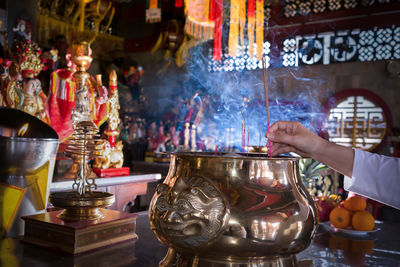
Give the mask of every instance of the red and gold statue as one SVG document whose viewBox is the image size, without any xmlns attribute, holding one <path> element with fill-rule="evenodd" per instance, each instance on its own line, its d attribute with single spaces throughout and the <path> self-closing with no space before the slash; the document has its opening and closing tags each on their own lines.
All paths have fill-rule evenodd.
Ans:
<svg viewBox="0 0 400 267">
<path fill-rule="evenodd" d="M 109 87 L 109 92 L 110 96 L 108 100 L 109 109 L 108 120 L 108 126 L 104 133 L 108 136 L 108 140 L 104 140 L 99 146 L 101 146 L 100 152 L 95 154 L 93 167 L 96 174 L 101 177 L 106 176 L 129 175 L 129 167 L 123 167 L 123 145 L 121 140 L 117 142 L 117 138 L 119 135 L 119 125 L 120 121 L 119 114 L 119 109 L 120 109 L 118 92 L 117 83 L 117 76 L 115 71 L 110 72 Z"/>
<path fill-rule="evenodd" d="M 5 92 L 5 102 L 6 106 L 22 110 L 48 123 L 48 120 L 45 110 L 46 97 L 42 90 L 40 81 L 36 78 L 43 68 L 44 66 L 41 57 L 41 51 L 37 44 L 34 44 L 29 41 L 25 41 L 16 45 L 16 59 L 10 67 L 14 69 L 14 75 L 9 74 L 8 72 L 4 74 L 6 76 L 1 78 L 7 86 Z"/>
<path fill-rule="evenodd" d="M 46 108 L 47 113 L 50 119 L 50 123 L 59 136 L 60 140 L 66 140 L 74 131 L 71 111 L 75 108 L 76 84 L 73 75 L 76 70 L 76 65 L 71 60 L 71 53 L 66 54 L 68 69 L 58 69 L 51 74 L 48 101 Z M 91 119 L 98 127 L 107 120 L 107 89 L 103 86 L 97 83 L 93 77 L 87 80 L 88 93 Z M 80 51 L 73 51 L 77 53 Z"/>
</svg>

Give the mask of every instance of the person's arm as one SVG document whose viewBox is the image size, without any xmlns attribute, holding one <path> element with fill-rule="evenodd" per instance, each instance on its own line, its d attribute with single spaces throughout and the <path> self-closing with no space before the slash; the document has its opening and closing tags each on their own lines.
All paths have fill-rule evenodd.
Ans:
<svg viewBox="0 0 400 267">
<path fill-rule="evenodd" d="M 400 158 L 391 157 L 368 152 L 357 149 L 354 149 L 355 155 L 352 177 L 345 177 L 344 182 L 344 189 L 358 194 L 391 206 L 400 210 L 399 184 L 400 180 Z"/>
<path fill-rule="evenodd" d="M 352 177 L 354 158 L 354 152 L 352 148 L 334 144 L 316 135 L 303 126 L 301 123 L 289 121 L 279 121 L 272 124 L 266 136 L 271 142 L 271 155 L 275 156 L 282 153 L 294 152 L 302 156 L 313 158 L 325 164 L 339 172 L 349 177 Z"/>
<path fill-rule="evenodd" d="M 344 186 L 345 189 L 391 206 L 400 209 L 400 199 L 398 196 L 400 177 L 400 158 L 389 157 L 347 147 L 340 146 L 327 141 L 311 132 L 298 122 L 287 122 L 281 121 L 273 124 L 270 128 L 267 136 L 271 141 L 271 155 L 274 156 L 282 153 L 293 152 L 297 153 L 305 157 L 311 157 L 323 163 L 345 175 Z"/>
</svg>

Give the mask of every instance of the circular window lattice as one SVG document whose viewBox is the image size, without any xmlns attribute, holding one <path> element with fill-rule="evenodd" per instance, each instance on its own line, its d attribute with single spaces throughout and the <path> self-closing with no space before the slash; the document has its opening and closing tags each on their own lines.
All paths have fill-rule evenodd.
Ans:
<svg viewBox="0 0 400 267">
<path fill-rule="evenodd" d="M 387 119 L 382 107 L 379 106 L 369 99 L 363 96 L 358 95 L 356 96 L 349 96 L 337 102 L 335 106 L 330 109 L 328 119 L 326 126 L 329 136 L 329 141 L 345 146 L 359 148 L 364 150 L 371 151 L 379 145 L 385 137 L 387 126 Z"/>
</svg>

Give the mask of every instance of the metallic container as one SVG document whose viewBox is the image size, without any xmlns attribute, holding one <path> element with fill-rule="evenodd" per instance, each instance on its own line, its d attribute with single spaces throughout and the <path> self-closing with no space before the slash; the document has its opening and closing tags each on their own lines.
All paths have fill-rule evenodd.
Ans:
<svg viewBox="0 0 400 267">
<path fill-rule="evenodd" d="M 12 185 L 26 190 L 7 235 L 10 237 L 14 237 L 22 235 L 24 231 L 24 222 L 19 217 L 45 212 L 45 208 L 53 175 L 59 141 L 57 133 L 48 125 L 35 117 L 28 114 L 22 111 L 10 108 L 0 107 L 0 149 L 1 153 L 0 162 L 0 183 Z M 38 195 L 38 191 L 36 179 L 45 179 L 47 184 L 46 189 L 46 196 L 44 206 Z M 18 135 L 19 130 L 25 125 L 27 125 L 26 130 L 22 137 Z M 9 203 L 3 203 L 3 205 L 9 205 Z"/>
<path fill-rule="evenodd" d="M 59 142 L 58 139 L 44 138 L 35 138 L 13 137 L 4 137 L 0 136 L 0 150 L 3 155 L 0 161 L 0 177 L 20 176 L 24 176 L 35 171 L 49 161 L 51 157 L 55 158 Z"/>
<path fill-rule="evenodd" d="M 177 153 L 172 156 L 169 172 L 163 184 L 159 185 L 150 205 L 149 217 L 152 230 L 160 241 L 170 247 L 167 257 L 159 264 L 168 265 L 178 259 L 178 265 L 205 266 L 236 266 L 243 264 L 250 266 L 291 266 L 296 264 L 295 254 L 308 247 L 315 233 L 317 225 L 317 215 L 313 200 L 301 182 L 298 166 L 298 159 L 285 157 L 269 158 L 264 154 L 231 154 L 215 155 L 207 153 Z M 175 252 L 179 255 L 176 259 Z"/>
</svg>

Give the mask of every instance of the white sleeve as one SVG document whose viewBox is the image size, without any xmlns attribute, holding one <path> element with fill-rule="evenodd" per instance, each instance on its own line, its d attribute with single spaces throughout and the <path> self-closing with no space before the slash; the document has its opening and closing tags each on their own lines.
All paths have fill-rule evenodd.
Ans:
<svg viewBox="0 0 400 267">
<path fill-rule="evenodd" d="M 400 210 L 400 158 L 389 157 L 364 151 L 358 149 L 354 149 L 355 154 L 352 177 L 353 178 L 345 177 L 344 182 L 344 186 L 345 190 L 351 191 L 366 197 L 396 208 Z"/>
</svg>

